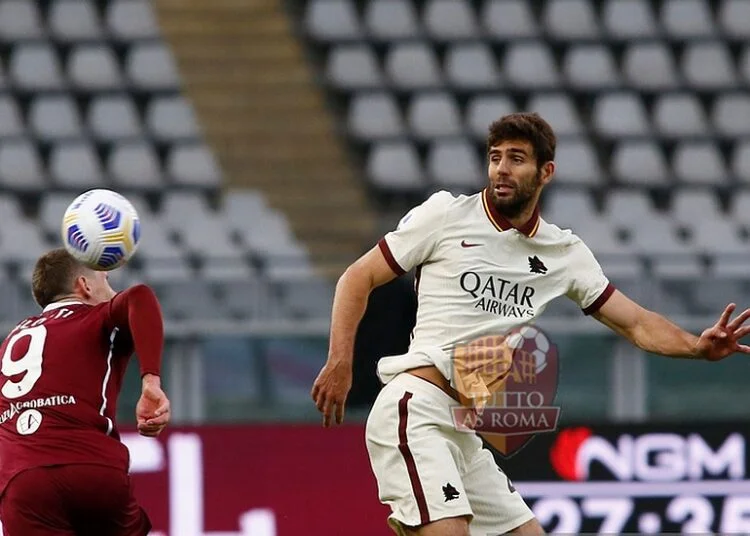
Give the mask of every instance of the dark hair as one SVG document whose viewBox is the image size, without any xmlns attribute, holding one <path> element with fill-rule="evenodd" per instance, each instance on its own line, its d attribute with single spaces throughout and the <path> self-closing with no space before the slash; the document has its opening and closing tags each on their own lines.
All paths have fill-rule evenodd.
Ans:
<svg viewBox="0 0 750 536">
<path fill-rule="evenodd" d="M 538 168 L 547 162 L 554 160 L 556 145 L 556 137 L 550 125 L 536 113 L 512 113 L 501 118 L 490 125 L 487 141 L 487 152 L 492 147 L 504 141 L 515 140 L 522 140 L 528 142 L 532 145 Z"/>
<path fill-rule="evenodd" d="M 35 300 L 41 307 L 45 307 L 59 297 L 73 292 L 73 285 L 76 278 L 86 268 L 63 248 L 59 248 L 50 251 L 41 256 L 36 262 L 32 277 L 32 293 Z"/>
</svg>

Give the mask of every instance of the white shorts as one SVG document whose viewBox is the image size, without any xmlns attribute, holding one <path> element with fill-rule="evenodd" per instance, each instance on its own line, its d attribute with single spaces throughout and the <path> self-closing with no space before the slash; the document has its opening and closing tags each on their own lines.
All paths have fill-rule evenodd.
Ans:
<svg viewBox="0 0 750 536">
<path fill-rule="evenodd" d="M 376 400 L 367 421 L 366 439 L 371 465 L 377 480 L 380 500 L 393 510 L 388 521 L 396 534 L 403 534 L 402 525 L 414 527 L 448 517 L 471 516 L 470 531 L 472 536 L 494 536 L 506 533 L 532 519 L 534 515 L 503 472 L 498 468 L 490 451 L 484 448 L 481 439 L 473 432 L 458 432 L 454 426 L 451 409 L 459 404 L 433 384 L 403 372 L 383 387 Z"/>
</svg>

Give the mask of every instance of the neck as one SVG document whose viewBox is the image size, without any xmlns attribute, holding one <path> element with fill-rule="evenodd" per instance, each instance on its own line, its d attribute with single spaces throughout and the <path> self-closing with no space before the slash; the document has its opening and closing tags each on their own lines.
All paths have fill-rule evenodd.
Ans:
<svg viewBox="0 0 750 536">
<path fill-rule="evenodd" d="M 505 215 L 506 219 L 515 227 L 517 228 L 521 227 L 528 222 L 534 213 L 536 206 L 536 201 L 531 202 L 525 207 L 516 215 L 511 216 L 509 215 Z M 502 213 L 502 210 L 497 210 L 501 213 Z"/>
</svg>

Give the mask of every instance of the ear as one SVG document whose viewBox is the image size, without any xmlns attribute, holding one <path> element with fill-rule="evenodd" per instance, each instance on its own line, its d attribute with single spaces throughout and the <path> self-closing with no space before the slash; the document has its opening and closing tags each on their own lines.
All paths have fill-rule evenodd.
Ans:
<svg viewBox="0 0 750 536">
<path fill-rule="evenodd" d="M 542 166 L 541 171 L 540 179 L 543 185 L 547 185 L 552 180 L 556 167 L 554 161 L 549 161 Z"/>
<path fill-rule="evenodd" d="M 74 282 L 73 289 L 74 293 L 84 299 L 90 298 L 92 294 L 92 290 L 90 286 L 87 278 L 83 275 L 78 275 Z"/>
</svg>

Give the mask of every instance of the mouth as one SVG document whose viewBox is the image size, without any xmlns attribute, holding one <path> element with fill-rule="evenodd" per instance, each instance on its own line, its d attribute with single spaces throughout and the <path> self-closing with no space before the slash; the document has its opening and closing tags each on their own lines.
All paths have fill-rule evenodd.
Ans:
<svg viewBox="0 0 750 536">
<path fill-rule="evenodd" d="M 512 192 L 513 192 L 515 188 L 513 185 L 509 184 L 497 184 L 493 186 L 493 190 L 494 190 L 496 194 L 503 195 L 507 195 Z"/>
</svg>

